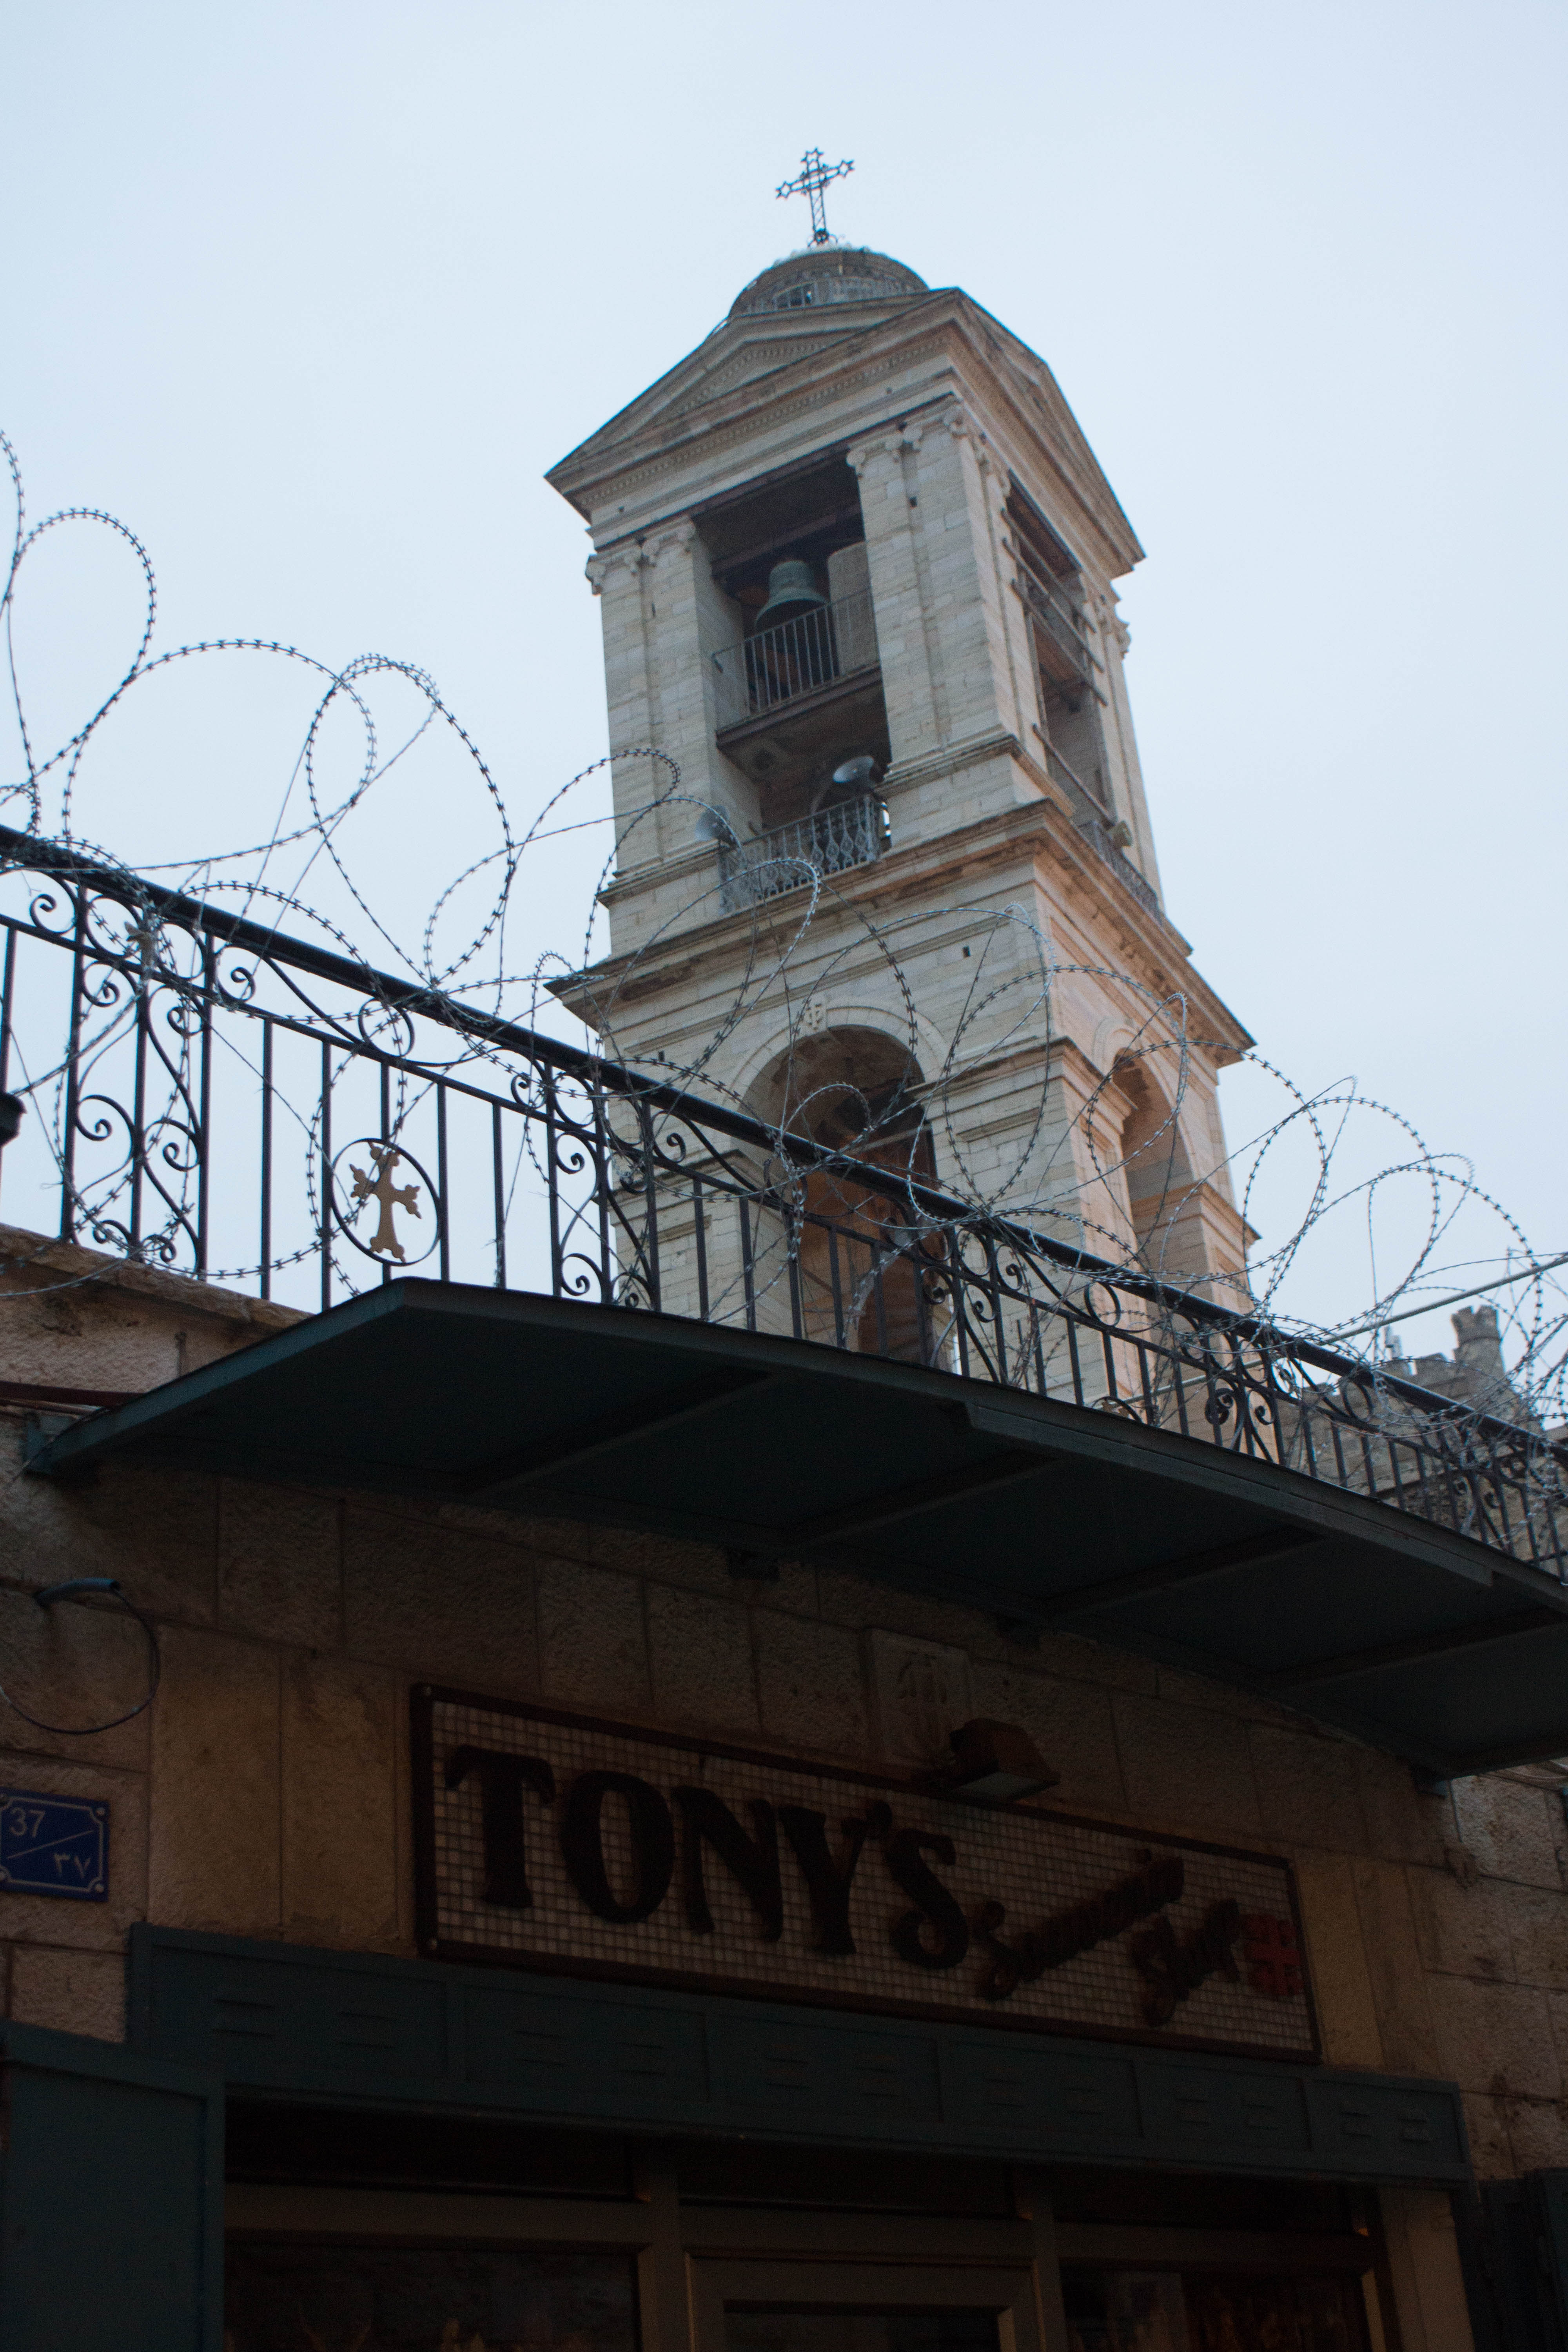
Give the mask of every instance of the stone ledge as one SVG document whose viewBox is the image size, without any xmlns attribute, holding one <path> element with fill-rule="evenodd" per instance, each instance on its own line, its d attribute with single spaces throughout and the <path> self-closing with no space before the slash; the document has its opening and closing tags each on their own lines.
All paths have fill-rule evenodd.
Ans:
<svg viewBox="0 0 1568 2352">
<path fill-rule="evenodd" d="M 82 1288 L 102 1286 L 122 1289 L 179 1307 L 183 1311 L 256 1326 L 258 1336 L 290 1327 L 309 1318 L 307 1312 L 211 1285 L 195 1276 L 172 1272 L 6 1225 L 0 1225 L 0 1273 L 24 1273 L 34 1266 L 73 1276 Z"/>
</svg>

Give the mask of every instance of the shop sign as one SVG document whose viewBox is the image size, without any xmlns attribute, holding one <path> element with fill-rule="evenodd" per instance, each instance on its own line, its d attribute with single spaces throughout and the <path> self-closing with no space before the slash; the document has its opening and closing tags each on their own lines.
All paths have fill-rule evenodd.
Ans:
<svg viewBox="0 0 1568 2352">
<path fill-rule="evenodd" d="M 856 1772 L 426 1685 L 414 1691 L 415 1822 L 419 1944 L 426 1956 L 1091 2036 L 1132 2039 L 1300 2060 L 1319 2054 L 1291 1871 L 1277 1857 L 1091 1822 L 1028 1801 L 994 1809 L 935 1793 L 918 1778 Z"/>
</svg>

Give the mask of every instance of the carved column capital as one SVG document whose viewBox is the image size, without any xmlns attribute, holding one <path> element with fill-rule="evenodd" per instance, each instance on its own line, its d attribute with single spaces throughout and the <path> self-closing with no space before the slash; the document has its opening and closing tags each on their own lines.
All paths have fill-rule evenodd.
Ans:
<svg viewBox="0 0 1568 2352">
<path fill-rule="evenodd" d="M 615 572 L 624 569 L 634 576 L 646 561 L 641 546 L 635 542 L 627 542 L 620 546 L 589 555 L 584 569 L 584 574 L 595 595 L 602 594 L 606 583 Z"/>
<path fill-rule="evenodd" d="M 858 476 L 862 476 L 878 459 L 895 456 L 900 445 L 900 437 L 893 435 L 880 434 L 851 446 L 847 453 L 847 461 Z"/>
<path fill-rule="evenodd" d="M 685 552 L 691 545 L 697 535 L 697 527 L 693 520 L 687 516 L 661 529 L 652 541 L 648 559 L 657 563 L 671 551 Z"/>
<path fill-rule="evenodd" d="M 943 419 L 946 428 L 955 440 L 967 441 L 973 450 L 977 463 L 982 472 L 994 475 L 998 481 L 1005 480 L 1007 469 L 1002 458 L 971 413 L 960 402 L 950 409 Z"/>
</svg>

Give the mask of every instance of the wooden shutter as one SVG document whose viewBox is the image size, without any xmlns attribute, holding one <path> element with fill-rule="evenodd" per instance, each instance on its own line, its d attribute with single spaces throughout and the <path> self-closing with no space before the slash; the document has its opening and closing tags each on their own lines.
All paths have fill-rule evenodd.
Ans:
<svg viewBox="0 0 1568 2352">
<path fill-rule="evenodd" d="M 220 2077 L 93 2039 L 6 2022 L 0 2029 L 0 2343 L 16 2348 L 69 2347 L 71 2352 L 220 2352 L 222 2288 L 223 2093 Z"/>
</svg>

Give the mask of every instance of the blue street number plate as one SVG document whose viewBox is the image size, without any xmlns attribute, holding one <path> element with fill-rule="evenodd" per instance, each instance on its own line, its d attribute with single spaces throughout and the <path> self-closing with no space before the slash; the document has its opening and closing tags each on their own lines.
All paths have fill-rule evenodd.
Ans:
<svg viewBox="0 0 1568 2352">
<path fill-rule="evenodd" d="M 109 1804 L 0 1787 L 0 1890 L 100 1903 L 108 1899 Z"/>
</svg>

